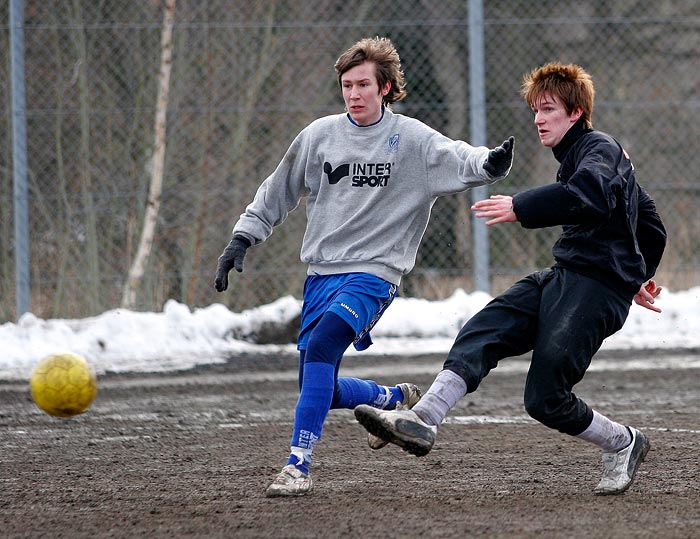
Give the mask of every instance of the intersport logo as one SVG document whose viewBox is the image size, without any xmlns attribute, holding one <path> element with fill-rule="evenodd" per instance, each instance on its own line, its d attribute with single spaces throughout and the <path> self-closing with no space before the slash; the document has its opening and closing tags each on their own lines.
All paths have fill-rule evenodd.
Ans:
<svg viewBox="0 0 700 539">
<path fill-rule="evenodd" d="M 330 186 L 336 184 L 346 177 L 351 176 L 351 187 L 383 187 L 387 186 L 391 173 L 392 163 L 361 163 L 343 164 L 338 166 L 334 169 L 330 163 L 324 161 L 323 172 L 327 175 Z"/>
</svg>

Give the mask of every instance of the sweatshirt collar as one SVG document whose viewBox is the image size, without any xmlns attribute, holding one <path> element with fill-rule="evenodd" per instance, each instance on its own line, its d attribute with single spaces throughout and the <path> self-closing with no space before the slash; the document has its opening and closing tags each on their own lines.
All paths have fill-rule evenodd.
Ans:
<svg viewBox="0 0 700 539">
<path fill-rule="evenodd" d="M 569 150 L 583 135 L 592 131 L 592 129 L 585 127 L 585 122 L 582 116 L 571 126 L 562 139 L 556 146 L 552 148 L 553 154 L 557 161 L 561 163 L 564 159 Z"/>
<path fill-rule="evenodd" d="M 385 107 L 386 106 L 382 105 L 381 110 L 381 114 L 379 119 L 373 123 L 363 126 L 358 125 L 352 118 L 349 113 L 345 113 L 348 119 L 351 123 L 357 127 L 364 128 L 370 127 L 374 126 L 378 124 L 383 120 L 385 112 Z"/>
</svg>

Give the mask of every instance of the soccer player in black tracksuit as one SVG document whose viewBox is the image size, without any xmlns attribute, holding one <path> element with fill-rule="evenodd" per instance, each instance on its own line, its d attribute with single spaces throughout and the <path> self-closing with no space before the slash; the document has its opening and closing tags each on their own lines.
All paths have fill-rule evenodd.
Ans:
<svg viewBox="0 0 700 539">
<path fill-rule="evenodd" d="M 624 326 L 632 301 L 650 310 L 661 312 L 653 303 L 662 289 L 652 280 L 666 244 L 666 232 L 652 199 L 636 182 L 634 168 L 625 150 L 609 135 L 592 129 L 591 118 L 594 96 L 592 79 L 581 67 L 573 64 L 549 63 L 525 75 L 522 94 L 534 112 L 541 144 L 551 148 L 560 166 L 555 183 L 527 190 L 512 197 L 498 194 L 473 205 L 477 217 L 488 218 L 487 225 L 518 221 L 525 229 L 562 225 L 562 234 L 553 247 L 554 266 L 525 277 L 471 318 L 460 331 L 440 372 L 426 394 L 411 410 L 385 411 L 359 406 L 354 415 L 369 431 L 421 457 L 431 450 L 439 425 L 453 406 L 465 395 L 476 390 L 481 381 L 502 358 L 533 352 L 525 387 L 524 398 L 526 411 L 545 426 L 598 445 L 603 451 L 604 476 L 593 492 L 597 494 L 618 494 L 628 489 L 651 444 L 639 430 L 616 423 L 592 408 L 571 390 L 583 377 L 602 341 Z"/>
</svg>

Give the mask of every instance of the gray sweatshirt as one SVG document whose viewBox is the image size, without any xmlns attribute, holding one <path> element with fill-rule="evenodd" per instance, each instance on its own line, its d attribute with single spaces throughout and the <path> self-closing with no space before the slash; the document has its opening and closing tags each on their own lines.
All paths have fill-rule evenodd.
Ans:
<svg viewBox="0 0 700 539">
<path fill-rule="evenodd" d="M 396 285 L 414 267 L 418 248 L 429 221 L 431 209 L 437 197 L 464 191 L 472 187 L 496 182 L 482 167 L 490 149 L 471 146 L 465 142 L 452 140 L 417 120 L 385 109 L 382 120 L 370 126 L 360 127 L 351 122 L 345 113 L 318 118 L 299 133 L 274 172 L 261 184 L 254 198 L 234 226 L 233 233 L 244 236 L 254 244 L 262 243 L 301 201 L 306 196 L 307 225 L 301 250 L 301 260 L 308 264 L 308 274 L 370 273 Z"/>
</svg>

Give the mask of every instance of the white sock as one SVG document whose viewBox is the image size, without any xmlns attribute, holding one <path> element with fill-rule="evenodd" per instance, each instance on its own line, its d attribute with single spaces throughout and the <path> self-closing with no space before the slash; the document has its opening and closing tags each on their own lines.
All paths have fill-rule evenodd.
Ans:
<svg viewBox="0 0 700 539">
<path fill-rule="evenodd" d="M 421 419 L 429 425 L 440 425 L 448 413 L 467 392 L 467 386 L 463 378 L 454 372 L 449 370 L 442 370 L 436 377 L 433 383 L 417 404 L 412 409 Z"/>
<path fill-rule="evenodd" d="M 618 451 L 628 446 L 632 440 L 629 429 L 625 426 L 615 422 L 593 410 L 593 419 L 589 427 L 583 432 L 576 437 L 594 444 L 600 447 L 605 451 L 609 452 Z"/>
</svg>

